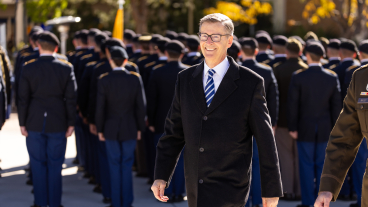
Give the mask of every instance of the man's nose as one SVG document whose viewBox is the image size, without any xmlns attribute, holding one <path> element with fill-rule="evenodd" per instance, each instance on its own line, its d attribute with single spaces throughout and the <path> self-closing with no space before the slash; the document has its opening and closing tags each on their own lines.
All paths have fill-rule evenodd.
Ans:
<svg viewBox="0 0 368 207">
<path fill-rule="evenodd" d="M 213 42 L 210 36 L 207 38 L 206 44 L 207 43 L 208 44 L 212 44 Z"/>
</svg>

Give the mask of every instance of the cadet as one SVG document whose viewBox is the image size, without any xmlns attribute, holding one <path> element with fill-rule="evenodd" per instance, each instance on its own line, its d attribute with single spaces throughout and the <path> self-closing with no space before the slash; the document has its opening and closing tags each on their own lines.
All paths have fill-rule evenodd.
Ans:
<svg viewBox="0 0 368 207">
<path fill-rule="evenodd" d="M 52 54 L 58 50 L 59 41 L 55 35 L 49 32 L 45 32 L 40 35 L 37 44 L 40 50 L 40 59 L 29 61 L 24 66 L 19 85 L 19 100 L 18 113 L 21 130 L 22 135 L 26 136 L 27 148 L 30 156 L 31 166 L 33 172 L 35 207 L 42 206 L 57 207 L 61 206 L 62 182 L 61 172 L 65 154 L 67 137 L 71 136 L 74 130 L 75 119 L 76 93 L 76 84 L 72 66 L 69 62 L 55 58 Z"/>
<path fill-rule="evenodd" d="M 278 35 L 273 38 L 273 43 L 274 59 L 267 63 L 273 69 L 286 61 L 286 48 L 287 40 L 288 40 L 285 36 L 279 35 Z"/>
<path fill-rule="evenodd" d="M 158 142 L 164 131 L 164 125 L 166 117 L 171 105 L 174 96 L 176 79 L 179 72 L 187 68 L 187 67 L 179 61 L 183 57 L 185 46 L 177 40 L 174 40 L 167 43 L 165 47 L 165 53 L 168 58 L 168 62 L 166 65 L 159 67 L 152 71 L 152 74 L 148 86 L 147 96 L 148 106 L 147 110 L 148 114 L 149 129 L 154 133 L 154 144 L 152 147 L 156 148 Z M 183 201 L 183 196 L 185 192 L 184 162 L 182 152 L 179 158 L 175 171 L 172 178 L 171 185 L 166 189 L 166 193 L 169 198 L 169 202 L 176 202 Z M 152 159 L 156 158 L 155 153 Z"/>
<path fill-rule="evenodd" d="M 258 63 L 255 58 L 258 52 L 258 45 L 257 41 L 253 38 L 242 38 L 241 44 L 242 48 L 241 53 L 243 62 L 242 66 L 246 67 L 252 70 L 264 78 L 264 85 L 266 94 L 267 106 L 271 120 L 272 125 L 274 131 L 276 125 L 278 110 L 278 94 L 277 83 L 273 73 L 272 68 L 267 65 Z M 261 191 L 260 168 L 259 162 L 258 149 L 257 145 L 255 141 L 253 141 L 253 146 L 252 169 L 252 177 L 251 190 L 250 192 L 252 200 L 252 206 L 258 206 L 262 204 Z M 246 206 L 250 205 L 248 201 Z"/>
<path fill-rule="evenodd" d="M 256 34 L 255 39 L 257 40 L 259 48 L 259 51 L 256 57 L 257 62 L 267 64 L 273 60 L 274 58 L 269 52 L 270 48 L 271 50 L 272 43 L 273 43 L 271 38 L 267 32 L 258 32 L 260 33 Z"/>
<path fill-rule="evenodd" d="M 149 42 L 149 47 L 150 55 L 146 58 L 142 58 L 142 60 L 137 63 L 140 73 L 142 77 L 142 80 L 145 86 L 147 85 L 151 72 L 150 68 L 147 68 L 150 66 L 156 63 L 156 62 L 159 58 L 159 56 L 157 50 L 157 42 L 162 38 L 164 38 L 162 36 L 158 34 L 154 34 Z"/>
<path fill-rule="evenodd" d="M 241 47 L 240 43 L 236 40 L 233 40 L 232 46 L 227 50 L 227 55 L 231 57 L 240 65 L 241 65 L 241 60 L 240 62 L 239 57 L 241 54 Z"/>
<path fill-rule="evenodd" d="M 11 63 L 8 57 L 7 51 L 1 46 L 0 47 L 0 129 L 2 128 L 5 122 L 9 117 L 10 113 L 10 107 L 7 106 L 12 103 L 10 103 L 11 99 L 11 88 L 10 77 L 9 75 L 12 68 Z"/>
<path fill-rule="evenodd" d="M 310 31 L 308 32 L 307 33 L 304 37 L 304 39 L 305 41 L 312 40 L 318 41 L 318 37 L 314 32 Z"/>
<path fill-rule="evenodd" d="M 156 61 L 146 64 L 145 67 L 146 72 L 151 74 L 152 70 L 157 66 L 161 66 L 166 64 L 167 62 L 167 57 L 165 54 L 165 47 L 166 43 L 170 41 L 170 39 L 165 37 L 162 37 L 157 40 L 156 46 L 155 48 L 159 57 Z M 147 81 L 148 82 L 149 78 Z"/>
<path fill-rule="evenodd" d="M 78 39 L 79 37 L 79 33 L 80 33 L 78 30 L 76 33 L 75 31 L 72 42 L 75 49 L 75 51 L 71 51 L 67 52 L 67 55 L 68 61 L 72 63 L 73 62 L 78 49 L 80 48 Z"/>
<path fill-rule="evenodd" d="M 278 84 L 279 94 L 279 112 L 275 137 L 278 150 L 281 174 L 284 189 L 285 193 L 283 199 L 288 200 L 294 200 L 300 198 L 300 186 L 297 149 L 296 140 L 290 136 L 287 123 L 288 123 L 287 119 L 288 103 L 287 105 L 289 87 L 292 75 L 296 71 L 300 69 L 307 69 L 308 67 L 300 57 L 302 50 L 302 44 L 297 40 L 293 38 L 289 38 L 286 47 L 287 60 L 282 64 L 273 69 Z"/>
<path fill-rule="evenodd" d="M 202 57 L 199 51 L 200 47 L 200 43 L 199 39 L 197 35 L 189 35 L 187 39 L 186 40 L 187 42 L 188 52 L 185 60 L 182 60 L 182 63 L 187 65 L 192 66 L 198 64 L 203 61 Z"/>
<path fill-rule="evenodd" d="M 328 46 L 327 44 L 327 56 L 329 61 L 327 64 L 323 65 L 324 68 L 332 70 L 337 66 L 338 66 L 341 60 L 340 55 L 339 57 L 339 52 L 341 41 L 337 39 L 332 39 L 329 42 Z"/>
<path fill-rule="evenodd" d="M 305 55 L 303 54 L 305 46 L 306 46 L 306 42 L 300 37 L 298 36 L 292 36 L 289 38 L 293 38 L 299 41 L 302 45 L 302 52 L 300 56 L 300 57 L 304 62 L 305 63 L 307 64 L 307 61 Z"/>
<path fill-rule="evenodd" d="M 133 49 L 133 39 L 135 36 L 136 35 L 135 32 L 129 29 L 125 29 L 124 32 L 124 37 L 123 41 L 126 46 L 127 49 L 126 50 L 129 57 L 131 57 L 132 56 L 134 52 Z"/>
<path fill-rule="evenodd" d="M 83 56 L 89 51 L 88 46 L 88 35 L 89 31 L 85 29 L 81 30 L 80 29 L 78 36 L 77 35 L 77 40 L 79 47 L 77 50 L 75 55 L 73 59 L 73 62 L 70 62 L 73 64 L 74 68 L 78 67 L 80 59 Z"/>
<path fill-rule="evenodd" d="M 171 40 L 176 40 L 178 38 L 178 34 L 174 31 L 167 30 L 166 33 L 165 37 L 169 38 Z"/>
<path fill-rule="evenodd" d="M 361 42 L 358 48 L 359 52 L 359 56 L 361 64 L 361 66 L 363 66 L 367 64 L 368 64 L 368 40 L 365 40 Z"/>
<path fill-rule="evenodd" d="M 129 59 L 130 62 L 134 62 L 135 63 L 141 56 L 142 51 L 140 47 L 139 38 L 142 35 L 138 34 L 137 34 L 133 37 L 132 42 L 133 44 L 132 45 L 133 53 Z"/>
<path fill-rule="evenodd" d="M 292 77 L 288 97 L 289 110 L 288 123 L 290 134 L 297 142 L 299 158 L 300 173 L 301 183 L 302 203 L 300 207 L 312 206 L 317 195 L 316 191 L 319 187 L 320 178 L 324 161 L 325 150 L 327 145 L 329 134 L 338 116 L 341 109 L 341 101 L 339 81 L 337 75 L 333 72 L 322 68 L 320 60 L 324 55 L 324 47 L 318 42 L 309 42 L 305 49 L 309 68 L 296 71 Z"/>
<path fill-rule="evenodd" d="M 145 128 L 145 99 L 142 81 L 139 74 L 135 72 L 130 72 L 123 67 L 127 63 L 128 55 L 122 47 L 114 46 L 109 49 L 110 55 L 109 62 L 113 69 L 112 72 L 102 75 L 98 83 L 98 91 L 97 102 L 96 121 L 97 129 L 100 141 L 105 141 L 111 178 L 112 206 L 117 207 L 130 207 L 134 198 L 133 193 L 132 170 L 132 166 L 134 162 L 134 152 L 137 139 L 141 139 L 141 133 Z"/>
</svg>

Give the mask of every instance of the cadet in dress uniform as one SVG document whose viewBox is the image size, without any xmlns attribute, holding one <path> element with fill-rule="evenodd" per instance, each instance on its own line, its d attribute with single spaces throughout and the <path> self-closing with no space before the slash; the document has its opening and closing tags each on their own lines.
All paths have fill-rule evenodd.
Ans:
<svg viewBox="0 0 368 207">
<path fill-rule="evenodd" d="M 273 38 L 273 43 L 274 59 L 267 63 L 273 69 L 286 61 L 286 48 L 287 40 L 288 40 L 285 36 L 279 35 L 278 35 Z"/>
<path fill-rule="evenodd" d="M 306 43 L 301 37 L 297 36 L 292 36 L 289 38 L 293 38 L 299 41 L 302 45 L 302 52 L 300 56 L 300 57 L 304 62 L 305 63 L 307 64 L 307 61 L 305 56 L 303 52 L 304 52 L 304 49 L 306 45 Z"/>
<path fill-rule="evenodd" d="M 140 34 L 136 34 L 133 38 L 132 40 L 133 46 L 133 53 L 129 59 L 130 62 L 134 62 L 134 63 L 141 57 L 141 53 L 142 51 L 140 47 L 139 38 L 141 36 Z"/>
<path fill-rule="evenodd" d="M 185 51 L 184 55 L 182 59 L 182 62 L 185 61 L 186 57 L 187 58 L 188 51 L 189 51 L 187 47 L 187 38 L 190 36 L 186 33 L 182 32 L 180 33 L 178 33 L 178 35 L 177 40 L 181 42 L 185 47 Z"/>
<path fill-rule="evenodd" d="M 159 58 L 159 57 L 158 53 L 156 49 L 157 47 L 157 43 L 160 38 L 164 38 L 162 36 L 158 34 L 154 34 L 150 40 L 149 43 L 149 53 L 150 55 L 146 58 L 139 58 L 143 60 L 139 61 L 138 59 L 137 65 L 141 74 L 143 83 L 146 88 L 151 72 L 148 67 L 156 62 Z M 144 44 L 146 43 L 141 43 Z"/>
<path fill-rule="evenodd" d="M 174 40 L 167 43 L 165 47 L 165 53 L 168 58 L 168 62 L 165 66 L 158 67 L 153 71 L 148 85 L 147 96 L 148 108 L 147 108 L 149 124 L 149 128 L 154 134 L 154 147 L 156 147 L 158 142 L 164 131 L 164 125 L 166 116 L 169 110 L 174 96 L 176 79 L 179 72 L 187 68 L 188 67 L 179 61 L 184 54 L 185 47 L 180 41 Z M 166 195 L 170 198 L 168 202 L 176 202 L 183 201 L 183 196 L 185 192 L 184 163 L 183 152 L 179 158 L 170 186 L 166 190 Z M 156 155 L 151 158 L 155 159 Z"/>
<path fill-rule="evenodd" d="M 339 54 L 339 52 L 341 41 L 337 39 L 331 39 L 328 45 L 327 46 L 327 56 L 329 61 L 328 63 L 323 65 L 324 68 L 327 69 L 333 70 L 336 66 L 338 66 L 341 60 Z"/>
<path fill-rule="evenodd" d="M 182 60 L 182 63 L 187 65 L 192 66 L 198 64 L 203 61 L 202 57 L 199 51 L 200 47 L 200 43 L 199 39 L 197 35 L 189 35 L 187 39 L 186 38 L 187 42 L 188 52 L 185 60 Z"/>
<path fill-rule="evenodd" d="M 12 68 L 11 63 L 8 57 L 7 52 L 1 45 L 0 48 L 0 131 L 3 126 L 5 122 L 8 118 L 10 107 L 8 107 L 8 104 L 10 104 L 11 99 L 9 98 L 11 95 L 10 75 L 10 71 Z"/>
<path fill-rule="evenodd" d="M 136 35 L 135 32 L 129 29 L 125 29 L 124 32 L 124 37 L 123 41 L 126 46 L 126 50 L 129 57 L 129 58 L 132 57 L 133 53 L 134 53 L 133 48 L 133 39 L 135 36 Z"/>
<path fill-rule="evenodd" d="M 361 66 L 363 66 L 367 64 L 368 64 L 368 40 L 363 40 L 360 44 L 358 48 L 359 52 L 359 57 L 361 64 Z"/>
<path fill-rule="evenodd" d="M 299 158 L 300 174 L 301 182 L 302 204 L 297 206 L 303 207 L 312 206 L 316 197 L 323 165 L 324 161 L 325 150 L 327 146 L 328 136 L 338 116 L 341 109 L 341 104 L 340 87 L 337 75 L 333 72 L 329 70 L 323 69 L 320 60 L 325 54 L 323 46 L 318 42 L 309 42 L 305 49 L 308 62 L 310 68 L 296 71 L 292 77 L 288 97 L 289 108 L 288 123 L 290 134 L 297 142 Z"/>
<path fill-rule="evenodd" d="M 171 40 L 176 40 L 178 38 L 178 34 L 174 31 L 167 30 L 165 36 L 166 37 L 170 39 Z"/>
<path fill-rule="evenodd" d="M 96 114 L 96 122 L 99 139 L 105 142 L 111 178 L 112 204 L 113 207 L 130 207 L 134 198 L 133 193 L 132 170 L 132 166 L 134 162 L 134 152 L 137 139 L 141 139 L 141 133 L 145 128 L 146 103 L 142 81 L 139 74 L 135 72 L 130 72 L 123 67 L 127 61 L 128 55 L 122 47 L 114 46 L 109 49 L 110 56 L 109 61 L 114 70 L 101 76 L 98 82 L 97 109 Z"/>
<path fill-rule="evenodd" d="M 159 38 L 156 43 L 156 47 L 155 48 L 159 57 L 158 60 L 154 61 L 150 63 L 148 63 L 144 66 L 146 71 L 146 72 L 151 74 L 154 67 L 155 69 L 156 65 L 158 67 L 160 67 L 166 64 L 167 62 L 167 57 L 165 54 L 165 47 L 166 43 L 170 41 L 170 39 L 165 37 L 161 37 L 163 38 Z"/>
<path fill-rule="evenodd" d="M 319 40 L 322 45 L 323 46 L 325 51 L 326 51 L 326 55 L 327 53 L 327 48 L 329 44 L 329 40 L 328 39 L 324 37 L 320 37 Z M 329 61 L 326 59 L 325 58 L 321 59 L 322 66 L 323 65 L 328 64 Z"/>
<path fill-rule="evenodd" d="M 69 62 L 55 58 L 53 54 L 58 49 L 59 41 L 55 35 L 49 32 L 44 32 L 39 37 L 38 44 L 40 51 L 41 57 L 36 60 L 27 62 L 24 67 L 21 76 L 19 87 L 19 99 L 18 114 L 22 135 L 26 136 L 27 146 L 28 152 L 30 156 L 31 166 L 33 173 L 35 206 L 42 206 L 57 207 L 61 206 L 62 180 L 61 172 L 65 154 L 67 137 L 71 136 L 74 130 L 75 119 L 76 93 L 76 84 L 72 65 Z"/>
<path fill-rule="evenodd" d="M 279 112 L 275 137 L 279 155 L 281 175 L 284 189 L 284 200 L 294 200 L 300 198 L 300 189 L 299 170 L 296 140 L 290 136 L 287 123 L 288 123 L 287 110 L 288 112 L 288 102 L 287 104 L 289 87 L 292 75 L 296 71 L 302 69 L 307 69 L 308 67 L 299 56 L 302 52 L 302 46 L 300 42 L 293 38 L 289 38 L 286 47 L 287 60 L 282 64 L 273 69 L 278 84 L 279 94 Z"/>
<path fill-rule="evenodd" d="M 259 48 L 259 51 L 256 57 L 257 62 L 267 64 L 273 60 L 274 58 L 269 52 L 270 48 L 271 50 L 272 43 L 273 43 L 271 38 L 267 32 L 261 32 L 257 34 L 256 33 L 255 39 L 257 40 Z"/>
<path fill-rule="evenodd" d="M 241 52 L 243 63 L 242 61 L 242 66 L 246 67 L 252 70 L 258 74 L 263 77 L 266 96 L 267 108 L 268 108 L 271 119 L 272 126 L 274 131 L 276 125 L 278 113 L 278 88 L 277 84 L 276 79 L 273 73 L 272 68 L 265 64 L 258 63 L 255 59 L 255 57 L 258 51 L 258 45 L 257 41 L 253 38 L 243 38 L 241 42 L 242 46 L 242 50 Z M 257 145 L 255 141 L 253 141 L 252 171 L 251 191 L 250 192 L 251 200 L 250 198 L 245 206 L 250 206 L 250 200 L 252 201 L 252 206 L 257 207 L 262 204 L 261 189 L 260 166 L 259 162 L 258 149 Z"/>
<path fill-rule="evenodd" d="M 232 57 L 237 63 L 241 65 L 241 60 L 240 62 L 239 57 L 241 54 L 241 47 L 240 43 L 236 40 L 233 40 L 232 46 L 227 50 L 227 55 Z"/>
</svg>

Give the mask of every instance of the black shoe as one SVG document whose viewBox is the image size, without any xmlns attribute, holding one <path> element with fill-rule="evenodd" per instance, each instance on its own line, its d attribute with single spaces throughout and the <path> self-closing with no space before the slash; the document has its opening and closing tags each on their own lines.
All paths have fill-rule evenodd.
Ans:
<svg viewBox="0 0 368 207">
<path fill-rule="evenodd" d="M 361 206 L 357 204 L 359 203 L 353 203 L 352 205 L 351 203 L 349 207 L 359 207 Z"/>
<path fill-rule="evenodd" d="M 38 205 L 37 205 L 33 205 L 30 207 L 42 207 Z"/>
<path fill-rule="evenodd" d="M 151 185 L 155 182 L 151 179 L 149 179 L 147 182 L 147 184 Z"/>
<path fill-rule="evenodd" d="M 76 158 L 75 158 L 72 163 L 73 164 L 78 165 L 79 164 L 79 160 Z"/>
<path fill-rule="evenodd" d="M 176 196 L 168 196 L 169 200 L 168 199 L 167 203 L 171 203 L 178 202 L 176 200 Z"/>
<path fill-rule="evenodd" d="M 105 197 L 104 197 L 102 202 L 105 204 L 107 204 L 111 203 L 111 198 Z"/>
<path fill-rule="evenodd" d="M 34 194 L 34 189 L 32 187 L 31 193 Z"/>
<path fill-rule="evenodd" d="M 95 178 L 92 176 L 91 176 L 88 183 L 89 184 L 95 185 L 96 183 Z"/>
<path fill-rule="evenodd" d="M 90 178 L 92 176 L 87 172 L 85 172 L 83 176 L 83 178 Z"/>
<path fill-rule="evenodd" d="M 31 181 L 30 179 L 26 181 L 26 184 L 29 185 L 33 185 L 32 179 Z"/>
<path fill-rule="evenodd" d="M 101 185 L 96 185 L 94 189 L 93 188 L 93 192 L 98 193 L 102 193 L 102 190 Z"/>
<path fill-rule="evenodd" d="M 255 205 L 252 207 L 260 207 L 260 205 Z"/>
<path fill-rule="evenodd" d="M 83 166 L 78 166 L 78 168 L 77 172 L 84 172 L 85 170 Z"/>
</svg>

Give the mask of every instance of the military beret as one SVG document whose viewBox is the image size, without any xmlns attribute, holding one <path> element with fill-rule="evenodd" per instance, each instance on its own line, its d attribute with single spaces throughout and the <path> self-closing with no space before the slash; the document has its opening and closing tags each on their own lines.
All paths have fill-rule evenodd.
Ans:
<svg viewBox="0 0 368 207">
<path fill-rule="evenodd" d="M 135 32 L 129 29 L 125 29 L 124 32 L 124 39 L 129 40 L 129 41 L 134 40 L 132 39 L 136 36 Z"/>
<path fill-rule="evenodd" d="M 331 39 L 330 41 L 329 39 L 329 44 L 326 46 L 329 48 L 338 49 L 336 50 L 340 49 L 340 47 L 341 41 L 338 39 Z"/>
<path fill-rule="evenodd" d="M 105 30 L 103 31 L 101 31 L 109 37 L 112 37 L 112 32 Z"/>
<path fill-rule="evenodd" d="M 94 36 L 102 32 L 98 29 L 96 28 L 91 28 L 89 31 L 88 36 Z"/>
<path fill-rule="evenodd" d="M 267 34 L 269 33 L 263 32 L 258 33 L 255 37 L 255 39 L 256 39 L 258 43 L 262 43 L 271 45 L 273 43 L 271 37 Z"/>
<path fill-rule="evenodd" d="M 104 46 L 107 48 L 114 46 L 119 46 L 124 48 L 125 49 L 126 47 L 122 40 L 115 38 L 111 38 L 107 39 L 104 43 Z"/>
<path fill-rule="evenodd" d="M 293 38 L 289 38 L 287 42 L 286 47 L 287 50 L 292 52 L 295 53 L 299 54 L 299 53 L 302 49 L 302 45 L 297 39 Z"/>
<path fill-rule="evenodd" d="M 368 40 L 363 40 L 360 44 L 358 48 L 359 50 L 360 51 L 364 53 L 368 54 Z"/>
<path fill-rule="evenodd" d="M 340 47 L 340 49 L 344 49 L 349 50 L 354 52 L 358 52 L 357 46 L 356 45 L 354 41 L 346 39 L 346 40 L 341 42 Z"/>
<path fill-rule="evenodd" d="M 140 42 L 139 41 L 139 38 L 141 35 L 142 34 L 137 34 L 133 37 L 132 41 L 136 43 Z"/>
<path fill-rule="evenodd" d="M 32 33 L 31 38 L 33 42 L 36 42 L 38 39 L 40 34 L 44 32 L 42 31 L 36 31 Z"/>
<path fill-rule="evenodd" d="M 38 26 L 34 26 L 29 33 L 29 37 L 31 37 L 34 32 L 40 32 L 44 31 L 42 27 Z"/>
<path fill-rule="evenodd" d="M 299 41 L 302 45 L 303 46 L 305 46 L 306 43 L 301 37 L 297 36 L 291 36 L 291 38 L 293 38 Z"/>
<path fill-rule="evenodd" d="M 274 36 L 273 40 L 273 44 L 275 45 L 286 46 L 288 40 L 287 37 L 286 37 L 282 35 L 278 35 Z"/>
<path fill-rule="evenodd" d="M 241 46 L 246 48 L 250 48 L 254 49 L 258 48 L 258 43 L 256 39 L 254 38 L 249 37 L 246 37 L 242 38 L 241 42 Z"/>
<path fill-rule="evenodd" d="M 237 40 L 233 40 L 232 46 L 227 50 L 230 50 L 236 52 L 234 53 L 239 53 L 241 50 L 241 45 L 240 44 Z"/>
<path fill-rule="evenodd" d="M 102 32 L 102 33 L 97 34 L 94 38 L 96 44 L 100 46 L 100 45 L 106 41 L 106 39 L 110 38 L 108 36 L 108 35 Z"/>
<path fill-rule="evenodd" d="M 200 45 L 200 41 L 198 36 L 196 35 L 189 35 L 186 40 L 187 41 L 187 45 L 198 46 Z"/>
<path fill-rule="evenodd" d="M 186 41 L 186 39 L 187 39 L 189 35 L 185 33 L 178 33 L 178 35 L 177 40 L 182 41 Z"/>
<path fill-rule="evenodd" d="M 159 34 L 156 34 L 152 35 L 152 37 L 150 41 L 150 43 L 156 44 L 157 46 L 157 41 L 162 38 L 163 38 L 163 36 Z"/>
<path fill-rule="evenodd" d="M 316 34 L 314 32 L 310 31 L 308 32 L 307 33 L 304 37 L 305 40 L 311 39 L 318 40 L 318 38 Z"/>
<path fill-rule="evenodd" d="M 157 46 L 161 52 L 165 51 L 165 46 L 168 42 L 172 41 L 168 38 L 165 37 L 161 38 L 157 41 Z"/>
<path fill-rule="evenodd" d="M 80 31 L 76 31 L 74 34 L 73 39 L 79 39 L 80 37 L 79 38 L 80 34 Z"/>
<path fill-rule="evenodd" d="M 310 42 L 306 45 L 305 50 L 307 52 L 323 57 L 325 56 L 325 51 L 321 43 L 316 41 L 314 42 Z"/>
<path fill-rule="evenodd" d="M 57 46 L 60 44 L 59 40 L 56 35 L 48 31 L 46 31 L 42 32 L 42 33 L 38 35 L 38 39 L 39 41 L 43 41 L 51 43 Z"/>
<path fill-rule="evenodd" d="M 87 41 L 88 37 L 88 35 L 89 31 L 85 29 L 84 29 L 80 31 L 79 35 L 80 39 Z"/>
<path fill-rule="evenodd" d="M 270 36 L 268 32 L 264 30 L 257 30 L 255 34 L 256 34 L 256 35 L 261 33 L 265 33 L 269 36 Z"/>
<path fill-rule="evenodd" d="M 119 46 L 113 46 L 109 48 L 109 53 L 110 51 L 111 58 L 127 59 L 128 59 L 128 57 L 127 53 L 125 49 Z"/>
<path fill-rule="evenodd" d="M 143 35 L 139 37 L 138 40 L 140 42 L 150 42 L 150 41 L 152 38 L 152 36 L 150 35 Z"/>
<path fill-rule="evenodd" d="M 167 32 L 166 30 L 166 35 L 165 36 L 172 40 L 174 40 L 178 38 L 178 34 L 176 32 L 168 30 Z"/>
<path fill-rule="evenodd" d="M 168 42 L 165 46 L 165 50 L 168 51 L 179 53 L 183 53 L 185 52 L 185 48 L 184 44 L 177 40 L 172 40 Z"/>
</svg>

